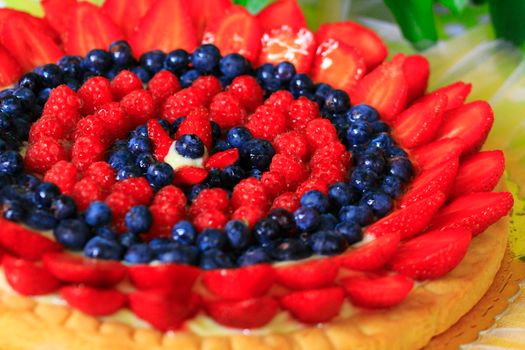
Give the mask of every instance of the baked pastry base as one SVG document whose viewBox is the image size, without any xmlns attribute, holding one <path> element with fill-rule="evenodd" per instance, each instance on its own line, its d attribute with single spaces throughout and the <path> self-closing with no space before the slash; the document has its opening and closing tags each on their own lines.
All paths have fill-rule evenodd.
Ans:
<svg viewBox="0 0 525 350">
<path fill-rule="evenodd" d="M 168 350 L 326 350 L 414 350 L 422 348 L 436 335 L 445 331 L 453 325 L 480 300 L 492 283 L 501 263 L 507 243 L 508 218 L 504 218 L 492 226 L 484 233 L 474 238 L 464 260 L 449 274 L 437 280 L 422 283 L 399 305 L 391 309 L 364 312 L 317 327 L 309 327 L 289 333 L 260 336 L 238 334 L 221 337 L 202 337 L 189 333 L 173 333 L 163 334 L 153 329 L 136 329 L 115 321 L 99 320 L 67 307 L 45 303 L 5 292 L 0 292 L 0 350 Z"/>
</svg>

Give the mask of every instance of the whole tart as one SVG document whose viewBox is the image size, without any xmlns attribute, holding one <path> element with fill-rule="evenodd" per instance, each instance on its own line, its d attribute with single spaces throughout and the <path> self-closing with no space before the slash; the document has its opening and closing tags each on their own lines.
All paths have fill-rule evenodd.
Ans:
<svg viewBox="0 0 525 350">
<path fill-rule="evenodd" d="M 434 336 L 447 330 L 479 301 L 493 281 L 505 251 L 512 194 L 494 191 L 505 169 L 502 151 L 479 151 L 494 121 L 491 107 L 484 100 L 465 103 L 471 85 L 460 82 L 427 93 L 429 67 L 425 57 L 398 54 L 388 61 L 386 48 L 377 34 L 353 22 L 323 24 L 315 34 L 308 29 L 296 0 L 277 0 L 255 16 L 228 1 L 136 0 L 106 0 L 101 8 L 81 1 L 44 1 L 44 20 L 11 10 L 0 11 L 0 83 L 15 86 L 0 92 L 0 227 L 0 349 L 420 349 Z"/>
</svg>

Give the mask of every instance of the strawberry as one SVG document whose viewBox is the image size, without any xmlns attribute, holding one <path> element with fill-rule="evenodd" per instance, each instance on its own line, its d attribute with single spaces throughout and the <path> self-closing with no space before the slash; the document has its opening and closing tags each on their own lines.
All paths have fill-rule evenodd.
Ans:
<svg viewBox="0 0 525 350">
<path fill-rule="evenodd" d="M 287 288 L 295 290 L 303 290 L 320 288 L 329 286 L 334 282 L 339 270 L 340 264 L 338 259 L 330 258 L 325 258 L 323 259 L 318 259 L 295 264 L 276 267 L 275 269 L 276 275 L 276 281 Z"/>
<path fill-rule="evenodd" d="M 441 206 L 445 203 L 446 197 L 442 192 L 436 192 L 424 199 L 411 204 L 403 208 L 398 209 L 371 225 L 367 229 L 367 233 L 377 236 L 387 235 L 393 232 L 399 233 L 402 239 L 408 237 L 412 236 L 420 232 L 427 226 Z"/>
<path fill-rule="evenodd" d="M 403 110 L 407 102 L 408 90 L 408 86 L 403 71 L 403 66 L 405 57 L 400 54 L 394 57 L 391 61 L 385 62 L 363 77 L 356 85 L 351 95 L 351 99 L 354 104 L 364 103 L 373 106 L 379 113 L 382 120 L 387 122 L 392 120 L 397 114 Z"/>
<path fill-rule="evenodd" d="M 240 102 L 234 95 L 228 92 L 221 92 L 213 97 L 210 107 L 210 119 L 215 122 L 223 129 L 228 129 L 243 124 L 246 118 L 247 114 Z"/>
<path fill-rule="evenodd" d="M 420 171 L 433 168 L 445 162 L 449 162 L 450 160 L 459 158 L 464 148 L 463 142 L 458 138 L 453 138 L 449 139 L 445 138 L 445 139 L 438 140 L 416 148 L 411 151 L 411 156 L 414 166 Z"/>
<path fill-rule="evenodd" d="M 220 298 L 227 300 L 243 300 L 260 297 L 264 296 L 273 285 L 275 276 L 275 271 L 271 265 L 263 264 L 233 269 L 223 269 L 208 271 L 204 272 L 202 277 L 204 284 L 208 290 Z"/>
<path fill-rule="evenodd" d="M 56 140 L 49 137 L 42 137 L 41 139 L 29 145 L 25 155 L 24 162 L 27 169 L 38 173 L 43 174 L 50 169 L 55 164 L 60 161 L 67 160 L 68 156 L 64 145 Z"/>
<path fill-rule="evenodd" d="M 120 102 L 121 107 L 124 112 L 128 117 L 128 119 L 132 126 L 138 126 L 146 123 L 155 116 L 156 112 L 156 106 L 153 98 L 150 92 L 146 90 L 140 89 L 131 92 L 122 98 Z"/>
<path fill-rule="evenodd" d="M 427 144 L 434 139 L 439 129 L 442 122 L 444 109 L 447 103 L 447 97 L 439 93 L 434 93 L 422 99 L 418 100 L 411 106 L 397 116 L 393 123 L 393 134 L 397 142 L 404 148 L 412 148 Z"/>
<path fill-rule="evenodd" d="M 81 256 L 74 255 L 67 253 L 49 253 L 43 256 L 44 265 L 49 272 L 61 281 L 72 283 L 79 283 L 91 286 L 103 287 L 116 285 L 125 278 L 127 272 L 126 267 L 116 261 L 109 261 L 89 259 Z"/>
<path fill-rule="evenodd" d="M 366 66 L 363 58 L 359 51 L 355 48 L 347 45 L 340 41 L 329 39 L 320 43 L 317 49 L 311 72 L 312 79 L 317 82 L 324 82 L 330 84 L 333 88 L 345 90 L 346 92 L 350 93 L 355 85 L 366 73 Z"/>
<path fill-rule="evenodd" d="M 457 198 L 439 211 L 435 216 L 430 224 L 431 229 L 465 229 L 470 231 L 473 235 L 477 235 L 504 216 L 508 215 L 513 205 L 513 199 L 512 194 L 505 192 L 500 192 L 496 193 L 490 192 L 480 192 L 463 195 Z"/>
<path fill-rule="evenodd" d="M 150 185 L 148 181 L 143 177 L 138 178 L 129 178 L 118 182 L 114 184 L 111 190 L 113 192 L 120 192 L 125 194 L 131 198 L 135 202 L 141 205 L 148 205 L 153 197 L 153 190 Z"/>
<path fill-rule="evenodd" d="M 185 185 L 195 185 L 202 182 L 207 178 L 208 174 L 207 170 L 199 167 L 189 166 L 186 166 L 176 169 L 174 179 L 174 184 Z"/>
<path fill-rule="evenodd" d="M 168 153 L 171 146 L 173 142 L 169 135 L 166 131 L 161 125 L 157 119 L 150 119 L 147 124 L 148 134 L 149 139 L 153 142 L 154 155 L 159 161 L 163 161 L 165 157 Z"/>
<path fill-rule="evenodd" d="M 319 44 L 330 39 L 336 40 L 348 46 L 356 48 L 363 57 L 368 71 L 370 71 L 380 64 L 387 57 L 387 51 L 386 47 L 379 36 L 369 29 L 354 22 L 347 21 L 341 22 L 322 24 L 316 32 L 316 39 Z"/>
<path fill-rule="evenodd" d="M 247 75 L 243 75 L 235 78 L 228 87 L 227 91 L 232 95 L 240 102 L 242 106 L 247 112 L 252 113 L 257 107 L 263 103 L 264 92 L 263 90 L 254 77 Z"/>
<path fill-rule="evenodd" d="M 429 63 L 427 59 L 421 55 L 415 54 L 416 55 L 407 56 L 405 61 L 403 65 L 403 70 L 405 78 L 407 82 L 408 88 L 408 92 L 407 101 L 409 104 L 424 95 L 428 85 L 430 70 Z"/>
<path fill-rule="evenodd" d="M 153 5 L 157 0 L 129 0 L 124 2 L 120 0 L 105 0 L 101 8 L 103 13 L 113 20 L 114 23 L 118 25 L 126 36 L 130 36 L 141 19 Z"/>
<path fill-rule="evenodd" d="M 43 8 L 44 12 L 44 18 L 54 29 L 58 33 L 64 33 L 69 25 L 68 21 L 70 17 L 70 13 L 71 9 L 75 7 L 77 3 L 77 0 L 41 0 L 41 4 Z"/>
<path fill-rule="evenodd" d="M 120 39 L 124 39 L 124 35 L 121 30 L 110 18 L 106 16 L 98 6 L 87 2 L 79 2 L 70 10 L 71 14 L 64 35 L 64 47 L 67 54 L 74 55 L 84 55 L 92 49 L 107 49 L 112 42 Z"/>
<path fill-rule="evenodd" d="M 463 105 L 471 90 L 472 86 L 470 83 L 465 83 L 460 81 L 441 88 L 433 92 L 438 92 L 447 96 L 447 105 L 445 110 L 449 110 L 457 108 Z"/>
<path fill-rule="evenodd" d="M 222 55 L 226 55 L 232 53 L 238 53 L 242 55 L 252 62 L 256 61 L 260 50 L 261 27 L 257 19 L 252 15 L 243 7 L 239 5 L 234 5 L 227 10 L 224 16 L 216 19 L 207 25 L 203 38 L 203 43 L 215 44 L 220 50 Z"/>
<path fill-rule="evenodd" d="M 206 108 L 202 107 L 198 107 L 191 111 L 180 125 L 177 131 L 176 136 L 177 139 L 185 134 L 193 134 L 199 137 L 207 148 L 208 149 L 212 149 L 212 131 L 211 126 Z"/>
<path fill-rule="evenodd" d="M 398 246 L 400 239 L 400 235 L 395 231 L 391 234 L 385 234 L 381 236 L 377 236 L 372 240 L 358 247 L 349 250 L 338 258 L 341 260 L 341 266 L 347 269 L 362 271 L 372 271 L 377 270 L 385 265 L 395 252 Z"/>
<path fill-rule="evenodd" d="M 298 0 L 277 0 L 267 6 L 261 11 L 258 13 L 257 18 L 261 26 L 263 31 L 267 32 L 273 29 L 282 27 L 283 26 L 287 26 L 295 30 L 307 27 L 306 19 L 297 1 Z"/>
<path fill-rule="evenodd" d="M 444 121 L 437 134 L 438 139 L 451 138 L 458 137 L 464 144 L 464 153 L 471 153 L 480 148 L 487 136 L 492 126 L 494 119 L 492 108 L 486 101 L 475 101 L 449 111 L 444 114 Z"/>
<path fill-rule="evenodd" d="M 91 78 L 86 81 L 78 91 L 78 96 L 83 102 L 82 106 L 81 111 L 83 115 L 89 115 L 94 113 L 98 110 L 103 106 L 113 101 L 113 96 L 109 80 L 105 78 L 100 76 L 96 76 Z"/>
<path fill-rule="evenodd" d="M 96 115 L 100 117 L 109 133 L 112 138 L 115 139 L 124 138 L 129 132 L 132 128 L 127 116 L 123 112 L 118 102 L 112 102 L 103 105 L 97 110 Z"/>
<path fill-rule="evenodd" d="M 179 264 L 162 264 L 160 265 L 133 265 L 128 268 L 130 280 L 137 289 L 144 290 L 165 289 L 187 291 L 191 290 L 200 273 L 200 269 L 191 266 Z"/>
<path fill-rule="evenodd" d="M 189 3 L 189 7 L 194 27 L 197 33 L 197 38 L 198 40 L 202 39 L 205 29 L 209 23 L 222 17 L 232 5 L 232 0 L 216 0 L 212 1 L 206 0 L 194 0 Z"/>
<path fill-rule="evenodd" d="M 71 194 L 77 181 L 77 177 L 78 173 L 76 168 L 74 164 L 66 161 L 59 161 L 52 166 L 45 174 L 44 181 L 53 183 L 59 187 L 60 191 L 64 194 Z"/>
<path fill-rule="evenodd" d="M 45 269 L 41 266 L 33 262 L 21 259 L 8 255 L 4 255 L 2 259 L 2 266 L 4 269 L 6 279 L 10 286 L 20 294 L 28 296 L 49 294 L 57 290 L 60 286 L 60 282 Z"/>
<path fill-rule="evenodd" d="M 345 294 L 342 288 L 338 287 L 330 287 L 332 288 L 317 289 L 291 292 L 279 298 L 281 307 L 290 312 L 294 318 L 301 322 L 311 324 L 327 322 L 339 314 L 345 298 Z"/>
<path fill-rule="evenodd" d="M 6 87 L 14 83 L 19 78 L 22 73 L 22 68 L 9 51 L 2 45 L 0 45 L 0 87 Z"/>
<path fill-rule="evenodd" d="M 181 89 L 179 80 L 176 75 L 166 70 L 162 70 L 153 76 L 153 77 L 148 83 L 148 88 L 157 106 L 161 106 L 167 98 L 175 93 Z"/>
<path fill-rule="evenodd" d="M 77 286 L 73 285 L 60 288 L 60 296 L 65 299 L 69 305 L 89 315 L 96 316 L 107 316 L 112 314 L 124 307 L 127 302 L 126 294 L 114 289 L 102 289 L 86 286 Z"/>
<path fill-rule="evenodd" d="M 454 198 L 466 194 L 474 192 L 489 192 L 493 190 L 499 181 L 505 169 L 505 159 L 502 151 L 498 150 L 494 151 L 487 151 L 474 154 L 463 160 L 460 164 L 451 192 L 451 197 Z"/>
<path fill-rule="evenodd" d="M 130 35 L 129 40 L 134 52 L 137 57 L 148 51 L 159 49 L 165 52 L 178 48 L 191 52 L 196 47 L 197 39 L 188 8 L 188 2 L 183 0 L 158 0 L 146 13 L 140 20 L 132 35 Z"/>
<path fill-rule="evenodd" d="M 133 91 L 143 89 L 142 82 L 139 77 L 135 74 L 127 70 L 123 70 L 116 75 L 113 79 L 110 84 L 113 95 L 118 102 L 125 96 Z"/>
<path fill-rule="evenodd" d="M 258 328 L 263 326 L 270 322 L 277 313 L 279 308 L 277 303 L 272 297 L 263 297 L 239 301 L 213 301 L 205 303 L 205 309 L 208 315 L 220 324 L 230 327 L 243 329 Z"/>
<path fill-rule="evenodd" d="M 355 276 L 349 277 L 343 280 L 342 283 L 352 303 L 357 306 L 369 308 L 386 308 L 394 306 L 398 304 L 405 299 L 412 289 L 414 284 L 412 280 L 402 275 L 394 274 L 392 275 L 377 275 Z"/>
<path fill-rule="evenodd" d="M 209 170 L 213 168 L 223 169 L 237 162 L 239 158 L 239 152 L 237 148 L 233 148 L 225 151 L 219 152 L 214 154 L 208 158 L 205 164 L 205 168 Z"/>
<path fill-rule="evenodd" d="M 269 63 L 276 64 L 285 61 L 291 62 L 295 67 L 298 73 L 308 73 L 313 60 L 316 47 L 315 39 L 312 32 L 305 28 L 293 29 L 287 25 L 282 25 L 284 26 L 272 29 L 264 33 L 261 39 L 261 51 L 258 58 L 259 64 Z"/>
<path fill-rule="evenodd" d="M 406 276 L 419 280 L 432 279 L 438 278 L 449 272 L 460 263 L 468 249 L 472 236 L 469 230 L 461 229 L 451 229 L 430 231 L 410 240 L 404 242 L 399 246 L 398 250 L 389 263 L 392 269 Z"/>
</svg>

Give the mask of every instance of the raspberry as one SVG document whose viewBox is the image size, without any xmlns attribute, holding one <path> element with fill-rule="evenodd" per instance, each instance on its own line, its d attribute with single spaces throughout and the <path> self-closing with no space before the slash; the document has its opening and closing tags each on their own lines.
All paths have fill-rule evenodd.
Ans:
<svg viewBox="0 0 525 350">
<path fill-rule="evenodd" d="M 310 161 L 310 167 L 315 166 L 316 163 L 324 162 L 325 160 L 329 160 L 342 165 L 346 167 L 349 166 L 351 158 L 351 153 L 347 151 L 345 146 L 341 142 L 337 141 L 336 142 L 332 142 L 321 147 L 316 149 Z"/>
<path fill-rule="evenodd" d="M 133 198 L 124 193 L 120 192 L 112 192 L 106 197 L 105 201 L 112 210 L 113 218 L 115 220 L 123 219 L 128 210 L 132 207 L 137 204 Z M 95 181 L 89 180 L 93 182 Z"/>
<path fill-rule="evenodd" d="M 274 139 L 273 144 L 276 153 L 278 153 L 296 157 L 304 161 L 308 159 L 309 154 L 308 143 L 306 138 L 301 134 L 295 131 L 291 131 L 279 135 Z"/>
<path fill-rule="evenodd" d="M 87 169 L 92 163 L 97 162 L 103 160 L 106 149 L 104 145 L 101 140 L 94 136 L 85 136 L 77 139 L 72 147 L 72 154 L 71 158 L 78 170 L 83 171 Z"/>
<path fill-rule="evenodd" d="M 61 85 L 51 91 L 50 95 L 43 109 L 41 118 L 52 116 L 62 123 L 64 126 L 66 131 L 74 127 L 80 117 L 79 112 L 81 106 L 79 96 L 71 89 L 65 85 Z"/>
<path fill-rule="evenodd" d="M 270 166 L 270 171 L 279 173 L 285 179 L 288 189 L 294 189 L 308 177 L 308 171 L 304 163 L 300 161 L 300 159 L 291 156 L 280 154 L 276 154 L 272 159 Z"/>
<path fill-rule="evenodd" d="M 232 207 L 236 209 L 242 206 L 252 206 L 266 210 L 268 206 L 269 202 L 263 186 L 257 179 L 253 178 L 248 178 L 243 180 L 236 185 L 233 190 L 231 199 Z"/>
<path fill-rule="evenodd" d="M 142 90 L 136 90 L 123 97 L 120 103 L 123 110 L 126 115 L 127 115 L 132 126 L 138 126 L 145 123 L 150 119 L 154 117 L 156 113 L 156 108 L 155 103 L 151 94 L 149 91 L 141 89 Z"/>
<path fill-rule="evenodd" d="M 293 212 L 299 208 L 300 207 L 300 203 L 299 199 L 295 193 L 291 192 L 285 192 L 276 198 L 273 202 L 271 208 L 272 209 L 280 208 Z"/>
<path fill-rule="evenodd" d="M 235 78 L 232 82 L 228 88 L 228 90 L 241 104 L 247 112 L 252 113 L 259 106 L 263 103 L 263 96 L 264 92 L 254 77 L 246 75 Z"/>
<path fill-rule="evenodd" d="M 149 234 L 144 237 L 147 239 L 149 239 L 160 236 L 170 236 L 172 227 L 179 221 L 184 219 L 184 213 L 179 210 L 176 206 L 168 203 L 163 204 L 155 204 L 149 207 L 151 213 L 153 218 L 153 222 Z"/>
<path fill-rule="evenodd" d="M 218 210 L 224 213 L 228 211 L 229 207 L 229 201 L 228 194 L 225 189 L 219 188 L 214 188 L 210 189 L 205 189 L 200 192 L 194 200 L 190 208 L 189 213 L 192 216 L 197 216 L 200 212 L 208 210 L 208 208 L 213 208 Z"/>
<path fill-rule="evenodd" d="M 168 204 L 177 208 L 181 211 L 183 211 L 187 203 L 187 199 L 184 193 L 181 189 L 173 185 L 169 185 L 164 187 L 156 193 L 152 203 L 153 205 Z"/>
<path fill-rule="evenodd" d="M 178 129 L 176 134 L 176 138 L 186 134 L 193 134 L 199 137 L 207 148 L 211 150 L 212 142 L 212 132 L 211 125 L 208 119 L 203 117 L 207 112 L 204 107 L 199 107 L 190 113 L 184 120 L 180 125 Z"/>
<path fill-rule="evenodd" d="M 83 176 L 83 178 L 87 178 L 96 181 L 102 188 L 106 192 L 110 190 L 113 185 L 116 181 L 116 176 L 115 172 L 111 166 L 107 162 L 103 161 L 99 161 L 91 164 L 86 171 Z"/>
<path fill-rule="evenodd" d="M 201 231 L 207 228 L 223 229 L 225 225 L 228 220 L 224 213 L 216 209 L 209 209 L 205 211 L 201 211 L 193 220 L 193 223 L 197 230 Z"/>
<path fill-rule="evenodd" d="M 302 96 L 290 104 L 289 114 L 290 124 L 293 129 L 300 132 L 304 131 L 309 122 L 315 119 L 320 118 L 319 106 L 314 102 L 303 96 Z"/>
<path fill-rule="evenodd" d="M 337 132 L 333 124 L 327 119 L 318 118 L 310 121 L 307 125 L 305 130 L 305 134 L 311 149 L 316 149 L 323 146 L 333 142 L 337 142 L 338 140 Z"/>
<path fill-rule="evenodd" d="M 210 105 L 211 120 L 216 122 L 222 129 L 228 129 L 243 123 L 247 115 L 246 111 L 242 107 L 240 102 L 231 93 L 225 92 L 221 92 L 214 97 Z"/>
<path fill-rule="evenodd" d="M 309 178 L 311 179 L 308 179 L 297 187 L 296 192 L 297 198 L 302 198 L 303 194 L 311 190 L 317 190 L 325 194 L 325 196 L 328 192 L 328 184 L 324 181 L 320 179 L 315 179 Z"/>
<path fill-rule="evenodd" d="M 71 195 L 75 201 L 79 210 L 81 211 L 85 211 L 91 202 L 104 200 L 105 195 L 100 186 L 97 182 L 90 179 L 82 179 L 74 185 Z"/>
<path fill-rule="evenodd" d="M 31 127 L 29 135 L 29 142 L 33 143 L 37 141 L 43 137 L 50 137 L 56 140 L 62 140 L 67 139 L 68 135 L 68 130 L 65 128 L 63 123 L 56 118 L 52 116 L 48 115 L 37 120 Z"/>
<path fill-rule="evenodd" d="M 273 199 L 279 195 L 285 190 L 286 186 L 286 182 L 284 178 L 279 173 L 273 172 L 263 172 L 261 179 L 261 183 L 264 188 L 265 192 L 269 198 Z"/>
<path fill-rule="evenodd" d="M 262 105 L 256 109 L 255 113 L 250 116 L 248 121 L 245 126 L 252 134 L 256 138 L 262 138 L 271 142 L 277 135 L 284 133 L 287 129 L 288 123 L 286 115 L 273 107 Z"/>
<path fill-rule="evenodd" d="M 288 113 L 291 104 L 294 100 L 292 95 L 289 91 L 285 90 L 280 90 L 270 95 L 265 101 L 264 105 L 273 107 L 278 110 L 284 113 Z"/>
<path fill-rule="evenodd" d="M 70 194 L 73 190 L 73 188 L 77 180 L 77 171 L 75 166 L 71 163 L 63 160 L 56 163 L 47 171 L 44 177 L 44 181 L 53 183 L 58 186 L 63 194 Z"/>
<path fill-rule="evenodd" d="M 179 117 L 188 115 L 190 111 L 197 107 L 205 105 L 206 95 L 202 90 L 194 87 L 188 87 L 190 88 L 183 89 L 168 98 L 161 108 L 161 118 L 173 123 Z"/>
<path fill-rule="evenodd" d="M 156 74 L 148 83 L 148 89 L 151 93 L 156 105 L 159 106 L 169 97 L 181 89 L 179 80 L 176 75 L 166 70 L 162 70 Z"/>
<path fill-rule="evenodd" d="M 42 137 L 37 142 L 29 144 L 25 156 L 25 165 L 28 170 L 43 174 L 50 169 L 53 165 L 62 160 L 67 160 L 67 152 L 63 144 L 59 142 L 59 141 L 49 137 Z"/>
<path fill-rule="evenodd" d="M 333 162 L 329 160 L 324 160 L 323 162 L 317 163 L 312 167 L 311 174 L 311 178 L 319 179 L 322 180 L 328 184 L 332 184 L 338 182 L 345 181 L 345 174 L 346 172 L 342 164 Z"/>
<path fill-rule="evenodd" d="M 135 74 L 127 70 L 123 70 L 110 82 L 111 89 L 115 100 L 119 101 L 125 96 L 133 91 L 138 90 L 143 88 L 142 82 L 139 77 Z"/>
<path fill-rule="evenodd" d="M 129 122 L 127 117 L 122 110 L 118 102 L 111 102 L 104 105 L 97 111 L 96 115 L 100 117 L 105 125 L 107 130 L 112 137 L 112 139 L 118 139 L 123 138 L 130 132 L 132 128 Z"/>
<path fill-rule="evenodd" d="M 214 76 L 210 75 L 211 76 L 202 76 L 198 78 L 193 82 L 192 86 L 196 88 L 201 90 L 204 94 L 205 98 L 204 103 L 207 107 L 211 102 L 213 97 L 218 94 L 222 90 L 222 86 L 218 78 Z"/>
<path fill-rule="evenodd" d="M 153 197 L 153 191 L 148 181 L 143 177 L 138 178 L 129 178 L 118 182 L 113 185 L 111 192 L 120 192 L 124 193 L 132 198 L 135 203 L 143 205 L 148 205 Z"/>
<path fill-rule="evenodd" d="M 91 115 L 81 119 L 77 124 L 73 136 L 73 140 L 75 141 L 82 137 L 87 136 L 92 136 L 97 138 L 101 140 L 105 145 L 109 140 L 109 133 L 102 118 L 97 115 Z"/>
<path fill-rule="evenodd" d="M 78 95 L 83 103 L 81 109 L 81 113 L 84 115 L 89 115 L 94 113 L 101 107 L 105 104 L 113 101 L 113 95 L 111 89 L 109 80 L 103 77 L 97 76 L 91 78 L 86 81 L 78 91 Z"/>
<path fill-rule="evenodd" d="M 259 208 L 254 206 L 250 206 L 246 205 L 247 206 L 241 206 L 234 211 L 232 215 L 231 219 L 235 219 L 244 221 L 250 229 L 261 219 L 265 216 L 265 212 Z"/>
</svg>

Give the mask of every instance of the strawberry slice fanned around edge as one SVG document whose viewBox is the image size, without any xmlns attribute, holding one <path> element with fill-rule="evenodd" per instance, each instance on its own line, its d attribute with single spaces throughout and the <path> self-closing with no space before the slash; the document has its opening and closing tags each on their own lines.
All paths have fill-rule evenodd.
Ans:
<svg viewBox="0 0 525 350">
<path fill-rule="evenodd" d="M 296 0 L 277 0 L 270 4 L 257 14 L 257 18 L 261 25 L 262 30 L 266 32 L 273 29 L 282 27 L 284 25 L 296 30 L 307 27 L 307 23 L 301 8 Z"/>
<path fill-rule="evenodd" d="M 447 95 L 447 105 L 445 110 L 450 110 L 462 106 L 470 93 L 472 86 L 470 83 L 465 83 L 460 81 L 438 89 L 433 92 L 438 92 Z"/>
<path fill-rule="evenodd" d="M 323 322 L 327 322 L 339 314 L 345 298 L 344 290 L 340 287 L 333 287 L 329 288 L 291 292 L 279 298 L 281 307 L 290 312 L 294 318 L 304 323 L 313 324 Z"/>
<path fill-rule="evenodd" d="M 72 285 L 63 287 L 60 290 L 60 295 L 73 307 L 89 315 L 98 316 L 105 316 L 110 315 L 116 312 L 126 305 L 127 301 L 127 295 L 115 289 L 103 289 L 86 286 L 78 286 Z"/>
<path fill-rule="evenodd" d="M 277 283 L 292 290 L 304 290 L 321 288 L 326 287 L 333 283 L 339 271 L 340 265 L 339 259 L 327 257 L 326 258 L 307 261 L 287 266 L 275 267 Z"/>
<path fill-rule="evenodd" d="M 179 264 L 164 264 L 156 266 L 148 265 L 133 265 L 128 268 L 130 280 L 136 288 L 146 290 L 155 289 L 186 290 L 190 290 L 201 273 L 198 268 L 191 266 Z"/>
<path fill-rule="evenodd" d="M 159 161 L 163 161 L 165 157 L 168 153 L 173 141 L 170 137 L 168 133 L 161 125 L 157 119 L 150 119 L 147 124 L 148 136 L 152 141 L 153 145 L 154 155 Z"/>
<path fill-rule="evenodd" d="M 279 307 L 277 302 L 272 297 L 263 297 L 239 301 L 214 301 L 205 303 L 205 309 L 208 315 L 220 324 L 230 327 L 244 329 L 258 328 L 263 326 L 270 322 L 278 312 Z"/>
<path fill-rule="evenodd" d="M 386 308 L 394 306 L 398 304 L 404 300 L 413 288 L 414 283 L 411 279 L 399 274 L 394 274 L 384 275 L 369 274 L 362 276 L 354 276 L 343 279 L 342 284 L 345 288 L 346 292 L 353 304 L 367 308 Z"/>
<path fill-rule="evenodd" d="M 424 95 L 427 88 L 430 73 L 430 69 L 428 60 L 424 57 L 418 54 L 414 55 L 407 56 L 403 66 L 403 69 L 408 86 L 408 104 Z"/>
<path fill-rule="evenodd" d="M 124 34 L 127 36 L 131 35 L 141 19 L 155 3 L 158 0 L 128 0 L 124 1 L 120 0 L 105 0 L 101 7 L 104 14 L 111 18 L 113 22 L 119 26 Z"/>
<path fill-rule="evenodd" d="M 400 240 L 400 234 L 394 231 L 391 233 L 376 236 L 370 241 L 356 248 L 348 250 L 348 251 L 339 257 L 342 267 L 353 270 L 364 271 L 373 271 L 379 269 L 385 265 L 395 252 Z"/>
<path fill-rule="evenodd" d="M 33 262 L 13 257 L 9 255 L 4 255 L 2 259 L 2 264 L 7 282 L 15 290 L 21 294 L 26 296 L 43 295 L 54 292 L 60 287 L 60 281 L 53 276 L 44 268 Z"/>
<path fill-rule="evenodd" d="M 410 155 L 414 166 L 419 172 L 433 168 L 445 162 L 448 162 L 452 159 L 458 159 L 461 155 L 465 147 L 463 142 L 457 138 L 447 138 L 438 140 L 416 148 L 410 151 Z"/>
<path fill-rule="evenodd" d="M 193 0 L 189 2 L 189 7 L 193 22 L 194 28 L 196 29 L 197 37 L 198 41 L 201 41 L 206 27 L 209 23 L 217 19 L 222 17 L 228 10 L 233 5 L 231 0 Z"/>
<path fill-rule="evenodd" d="M 44 18 L 54 29 L 58 33 L 64 33 L 69 25 L 68 21 L 70 17 L 70 10 L 76 6 L 78 0 L 41 0 L 40 2 L 43 8 L 44 12 Z"/>
</svg>

